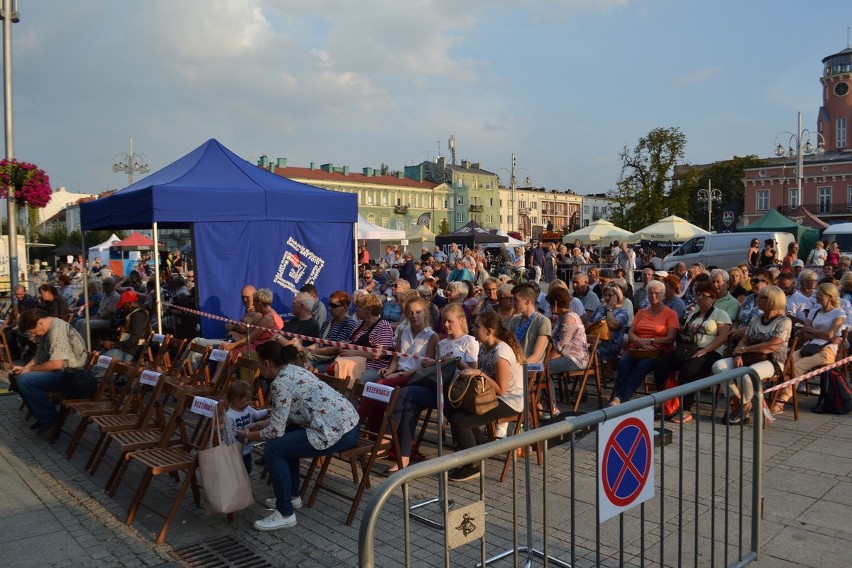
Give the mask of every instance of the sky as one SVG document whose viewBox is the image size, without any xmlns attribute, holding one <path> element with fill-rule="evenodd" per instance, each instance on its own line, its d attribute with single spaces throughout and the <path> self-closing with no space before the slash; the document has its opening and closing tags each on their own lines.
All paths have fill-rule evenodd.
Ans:
<svg viewBox="0 0 852 568">
<path fill-rule="evenodd" d="M 288 158 L 288 165 L 306 167 L 310 162 L 348 165 L 354 171 L 386 163 L 392 170 L 447 154 L 448 137 L 455 136 L 458 161 L 467 159 L 501 175 L 505 184 L 512 153 L 516 154 L 519 180 L 529 175 L 532 185 L 586 194 L 610 191 L 620 176 L 619 152 L 656 127 L 678 127 L 687 138 L 686 163 L 705 163 L 742 155 L 771 156 L 778 133 L 796 130 L 796 111 L 803 112 L 805 126 L 815 130 L 821 95 L 822 58 L 847 48 L 852 15 L 848 0 L 823 0 L 817 3 L 657 0 L 152 0 L 133 3 L 113 1 L 19 0 L 20 22 L 13 25 L 14 155 L 46 169 L 54 186 L 85 194 L 124 188 L 128 177 L 112 172 L 113 157 L 128 150 L 128 138 L 156 171 L 213 137 L 252 164 L 262 155 Z"/>
</svg>

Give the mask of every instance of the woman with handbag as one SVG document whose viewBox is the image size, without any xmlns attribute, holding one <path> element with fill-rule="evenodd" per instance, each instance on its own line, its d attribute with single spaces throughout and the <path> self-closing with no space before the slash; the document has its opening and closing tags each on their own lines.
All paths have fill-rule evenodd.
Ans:
<svg viewBox="0 0 852 568">
<path fill-rule="evenodd" d="M 813 369 L 829 365 L 835 361 L 841 329 L 846 321 L 846 313 L 840 306 L 839 291 L 836 285 L 829 283 L 823 283 L 818 286 L 816 292 L 816 301 L 819 306 L 818 310 L 812 310 L 800 331 L 800 339 L 803 343 L 801 348 L 793 353 L 794 374 L 798 377 Z M 773 415 L 781 414 L 784 410 L 784 404 L 792 398 L 792 386 L 787 386 L 781 393 L 776 402 L 770 409 Z"/>
<path fill-rule="evenodd" d="M 487 312 L 476 319 L 474 332 L 480 346 L 477 369 L 463 369 L 454 380 L 448 395 L 451 404 L 445 407 L 450 422 L 454 442 L 458 450 L 469 448 L 485 441 L 481 427 L 502 418 L 513 417 L 524 410 L 523 391 L 523 351 L 514 334 L 504 326 L 495 312 Z M 496 406 L 479 415 L 471 408 L 456 408 L 452 405 L 455 382 L 470 383 L 484 381 L 486 390 L 496 395 Z M 460 482 L 480 477 L 479 465 L 469 464 L 452 470 L 448 475 L 449 481 Z"/>
<path fill-rule="evenodd" d="M 605 287 L 602 294 L 602 302 L 591 315 L 586 325 L 586 335 L 598 335 L 599 341 L 597 352 L 600 359 L 605 360 L 616 358 L 621 354 L 624 346 L 624 337 L 629 325 L 630 316 L 623 304 L 624 297 L 620 287 L 614 284 L 610 284 Z"/>
<path fill-rule="evenodd" d="M 745 333 L 733 350 L 733 357 L 722 359 L 713 364 L 712 371 L 714 375 L 729 369 L 749 366 L 756 371 L 763 381 L 779 373 L 786 360 L 788 353 L 788 344 L 792 328 L 792 322 L 786 315 L 786 294 L 778 287 L 773 285 L 761 288 L 757 295 L 757 304 L 761 314 L 755 314 L 749 323 Z M 750 378 L 744 377 L 729 384 L 730 396 L 730 411 L 728 420 L 729 424 L 738 424 L 744 420 L 748 420 L 754 389 Z"/>
<path fill-rule="evenodd" d="M 653 367 L 654 360 L 661 351 L 670 352 L 680 327 L 676 312 L 664 305 L 665 285 L 658 281 L 651 281 L 646 286 L 649 308 L 638 310 L 628 334 L 628 348 L 625 354 L 618 362 L 618 373 L 614 388 L 614 397 L 610 404 L 614 406 L 629 399 Z"/>
<path fill-rule="evenodd" d="M 442 380 L 445 390 L 452 380 L 457 370 L 476 369 L 480 345 L 468 332 L 466 315 L 461 304 L 452 302 L 443 308 L 441 315 L 448 336 L 437 343 L 437 352 L 441 354 Z M 411 384 L 416 382 L 413 378 L 400 392 L 393 419 L 397 422 L 400 447 L 400 462 L 404 468 L 411 462 L 411 450 L 419 415 L 423 409 L 437 407 L 437 382 L 428 381 L 424 384 Z M 423 369 L 433 369 L 432 378 L 437 361 L 427 356 L 420 360 Z M 389 474 L 397 470 L 396 463 L 388 470 Z M 455 366 L 447 363 L 451 361 L 456 361 Z M 436 354 L 433 348 L 432 357 Z M 452 375 L 448 372 L 452 367 Z"/>
<path fill-rule="evenodd" d="M 382 308 L 382 301 L 376 294 L 366 294 L 356 300 L 356 315 L 362 322 L 349 339 L 349 343 L 366 347 L 393 349 L 394 333 L 389 322 L 381 318 Z M 339 356 L 346 357 L 366 357 L 366 369 L 358 380 L 363 383 L 374 381 L 379 377 L 379 372 L 389 365 L 390 357 L 383 354 L 343 348 L 339 352 Z"/>
<path fill-rule="evenodd" d="M 731 320 L 727 312 L 714 306 L 717 296 L 716 287 L 710 282 L 700 282 L 695 286 L 696 306 L 685 314 L 684 323 L 674 352 L 660 355 L 654 363 L 653 368 L 658 391 L 664 390 L 666 381 L 671 373 L 677 373 L 679 385 L 712 375 L 712 364 L 722 358 L 731 328 Z M 694 400 L 694 395 L 686 395 L 684 399 L 684 413 L 671 418 L 673 422 L 687 422 L 692 420 L 692 415 L 689 411 Z"/>
<path fill-rule="evenodd" d="M 273 379 L 269 393 L 272 408 L 269 420 L 259 422 L 237 432 L 237 439 L 244 443 L 265 440 L 264 455 L 275 496 L 264 501 L 265 506 L 276 511 L 254 523 L 254 529 L 261 531 L 271 531 L 295 526 L 297 522 L 294 510 L 302 506 L 299 490 L 300 459 L 332 454 L 353 447 L 358 440 L 360 427 L 358 414 L 350 402 L 339 393 L 298 364 L 299 349 L 291 345 L 282 347 L 272 340 L 259 346 L 257 352 L 260 362 L 260 374 L 267 379 Z"/>
</svg>

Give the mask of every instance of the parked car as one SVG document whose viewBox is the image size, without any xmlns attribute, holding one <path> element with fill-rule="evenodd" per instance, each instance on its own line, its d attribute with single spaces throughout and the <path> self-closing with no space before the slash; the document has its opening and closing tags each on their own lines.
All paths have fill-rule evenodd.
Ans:
<svg viewBox="0 0 852 568">
<path fill-rule="evenodd" d="M 839 223 L 831 225 L 825 229 L 822 236 L 827 248 L 830 242 L 837 242 L 841 252 L 844 256 L 848 256 L 852 257 L 852 223 Z"/>
<path fill-rule="evenodd" d="M 766 239 L 772 238 L 776 244 L 776 248 L 779 252 L 779 260 L 786 254 L 788 245 L 795 240 L 792 234 L 785 232 L 776 232 L 766 231 L 758 232 L 717 233 L 694 237 L 685 242 L 663 259 L 663 270 L 670 270 L 679 262 L 683 262 L 688 266 L 699 262 L 708 268 L 722 268 L 727 269 L 737 265 L 746 260 L 748 250 L 752 239 L 759 239 L 762 247 Z"/>
</svg>

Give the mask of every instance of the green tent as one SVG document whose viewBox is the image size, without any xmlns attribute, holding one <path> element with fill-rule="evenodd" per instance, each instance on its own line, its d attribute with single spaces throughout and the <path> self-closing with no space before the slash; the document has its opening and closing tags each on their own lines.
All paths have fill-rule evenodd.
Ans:
<svg viewBox="0 0 852 568">
<path fill-rule="evenodd" d="M 816 241 L 819 240 L 821 233 L 818 229 L 806 227 L 795 222 L 774 209 L 770 209 L 766 214 L 757 221 L 749 225 L 738 227 L 736 232 L 774 231 L 787 232 L 793 234 L 799 246 L 799 258 L 805 259 L 810 252 L 815 246 Z M 785 256 L 787 251 L 780 251 Z"/>
</svg>

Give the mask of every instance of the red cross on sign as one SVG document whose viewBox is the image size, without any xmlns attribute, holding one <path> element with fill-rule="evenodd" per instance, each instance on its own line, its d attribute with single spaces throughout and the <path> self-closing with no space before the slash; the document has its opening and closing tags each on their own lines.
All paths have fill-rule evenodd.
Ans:
<svg viewBox="0 0 852 568">
<path fill-rule="evenodd" d="M 651 407 L 603 423 L 599 426 L 598 444 L 599 522 L 603 522 L 654 496 L 654 464 L 652 431 L 653 427 L 653 410 Z"/>
</svg>

